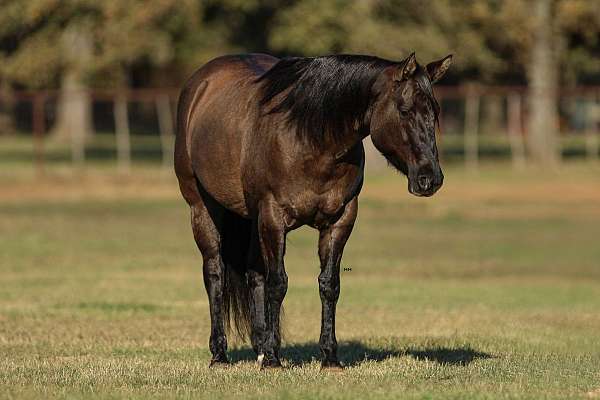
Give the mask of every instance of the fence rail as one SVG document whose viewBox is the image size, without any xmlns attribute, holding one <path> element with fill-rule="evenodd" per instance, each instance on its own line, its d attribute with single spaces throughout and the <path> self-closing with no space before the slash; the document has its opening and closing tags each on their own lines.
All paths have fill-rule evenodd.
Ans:
<svg viewBox="0 0 600 400">
<path fill-rule="evenodd" d="M 464 161 L 469 168 L 477 168 L 479 159 L 482 130 L 494 135 L 503 135 L 507 140 L 514 166 L 519 168 L 526 164 L 526 152 L 527 88 L 522 86 L 493 86 L 465 85 L 461 86 L 439 86 L 434 89 L 443 111 L 440 120 L 440 142 L 450 135 L 462 135 Z M 117 158 L 117 163 L 122 171 L 127 172 L 131 165 L 131 103 L 141 103 L 151 106 L 156 117 L 156 127 L 159 134 L 163 163 L 166 167 L 172 164 L 175 112 L 175 104 L 179 89 L 169 88 L 149 88 L 144 89 L 110 90 L 95 90 L 86 92 L 93 104 L 112 103 L 112 124 L 114 128 Z M 600 86 L 560 88 L 557 92 L 560 100 L 559 108 L 560 124 L 556 127 L 564 134 L 580 133 L 584 139 L 586 156 L 596 161 L 600 147 L 598 128 L 600 121 Z M 52 124 L 52 112 L 63 92 L 56 90 L 10 92 L 9 98 L 0 94 L 0 104 L 29 104 L 28 112 L 17 111 L 21 120 L 28 120 L 32 131 L 34 161 L 38 170 L 42 171 L 45 163 L 45 146 L 48 132 Z M 71 156 L 74 163 L 85 163 L 85 141 L 71 140 Z M 492 122 L 496 124 L 493 128 L 483 126 Z"/>
</svg>

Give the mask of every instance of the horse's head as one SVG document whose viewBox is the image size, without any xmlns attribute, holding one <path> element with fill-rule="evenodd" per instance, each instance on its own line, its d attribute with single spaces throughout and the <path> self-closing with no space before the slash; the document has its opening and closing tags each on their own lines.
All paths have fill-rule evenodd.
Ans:
<svg viewBox="0 0 600 400">
<path fill-rule="evenodd" d="M 436 143 L 435 128 L 439 112 L 439 106 L 433 94 L 431 85 L 443 76 L 451 64 L 451 55 L 429 64 L 424 68 L 418 64 L 413 53 L 397 65 L 388 67 L 377 81 L 374 87 L 378 95 L 371 117 L 371 137 L 375 146 L 395 168 L 407 175 L 409 192 L 418 196 L 432 196 L 443 184 L 443 176 L 439 163 Z"/>
</svg>

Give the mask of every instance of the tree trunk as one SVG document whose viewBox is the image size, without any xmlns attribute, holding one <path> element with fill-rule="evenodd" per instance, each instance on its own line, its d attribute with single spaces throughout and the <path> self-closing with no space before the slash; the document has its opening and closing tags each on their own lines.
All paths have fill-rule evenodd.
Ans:
<svg viewBox="0 0 600 400">
<path fill-rule="evenodd" d="M 16 129 L 14 117 L 14 111 L 15 101 L 10 84 L 5 80 L 0 81 L 0 135 L 12 134 L 16 132 Z"/>
<path fill-rule="evenodd" d="M 557 98 L 558 65 L 557 58 L 557 48 L 559 39 L 554 35 L 552 11 L 553 7 L 553 0 L 536 0 L 532 4 L 532 11 L 535 23 L 534 32 L 534 41 L 531 51 L 530 64 L 528 68 L 529 94 L 528 143 L 528 149 L 533 161 L 539 164 L 546 165 L 556 164 L 560 159 L 558 136 L 559 132 L 557 110 L 558 103 Z"/>
<path fill-rule="evenodd" d="M 57 120 L 52 132 L 54 137 L 63 140 L 70 140 L 75 144 L 82 144 L 93 132 L 91 97 L 84 80 L 84 76 L 86 65 L 90 60 L 92 55 L 92 41 L 90 35 L 76 29 L 66 30 L 63 36 L 63 52 L 65 56 L 66 66 L 62 78 L 60 95 L 59 99 Z"/>
<path fill-rule="evenodd" d="M 66 71 L 62 79 L 61 90 L 58 107 L 57 121 L 52 133 L 56 138 L 68 140 L 78 136 L 84 139 L 91 135 L 92 129 L 91 98 L 87 90 L 86 86 L 82 84 L 77 74 L 71 71 Z"/>
</svg>

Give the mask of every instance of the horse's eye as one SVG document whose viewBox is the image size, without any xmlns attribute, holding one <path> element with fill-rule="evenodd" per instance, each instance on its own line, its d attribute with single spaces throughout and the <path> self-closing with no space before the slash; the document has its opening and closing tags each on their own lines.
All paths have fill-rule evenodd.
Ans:
<svg viewBox="0 0 600 400">
<path fill-rule="evenodd" d="M 399 112 L 401 117 L 404 118 L 408 118 L 409 114 L 410 113 L 406 110 L 400 109 Z"/>
</svg>

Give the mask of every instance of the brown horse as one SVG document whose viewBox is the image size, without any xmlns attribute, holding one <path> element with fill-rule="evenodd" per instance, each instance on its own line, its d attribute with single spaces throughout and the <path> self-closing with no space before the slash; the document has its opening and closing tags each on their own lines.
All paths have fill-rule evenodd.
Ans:
<svg viewBox="0 0 600 400">
<path fill-rule="evenodd" d="M 423 67 L 417 63 L 414 53 L 398 63 L 368 56 L 338 55 L 313 58 L 280 59 L 260 54 L 225 56 L 212 60 L 194 73 L 182 90 L 178 107 L 175 169 L 182 194 L 190 207 L 194 238 L 203 256 L 203 274 L 209 301 L 211 323 L 210 350 L 212 354 L 211 365 L 228 362 L 225 330 L 231 319 L 240 335 L 249 335 L 261 367 L 279 367 L 281 305 L 287 290 L 288 280 L 284 266 L 286 233 L 303 225 L 312 226 L 320 231 L 318 250 L 321 268 L 318 280 L 322 309 L 320 343 L 323 367 L 339 368 L 335 330 L 335 312 L 340 290 L 339 268 L 343 250 L 354 224 L 358 206 L 357 198 L 363 183 L 364 155 L 362 141 L 369 133 L 374 144 L 393 166 L 408 176 L 408 190 L 416 196 L 431 196 L 443 183 L 435 138 L 435 127 L 439 110 L 430 85 L 441 78 L 451 64 L 451 55 Z"/>
</svg>

